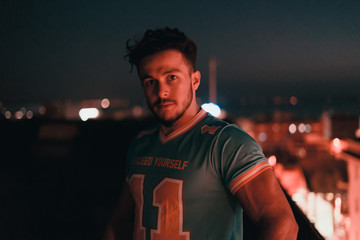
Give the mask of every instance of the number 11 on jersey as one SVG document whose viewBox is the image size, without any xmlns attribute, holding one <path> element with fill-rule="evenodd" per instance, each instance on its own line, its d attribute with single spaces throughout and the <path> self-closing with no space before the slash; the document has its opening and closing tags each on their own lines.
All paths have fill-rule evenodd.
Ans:
<svg viewBox="0 0 360 240">
<path fill-rule="evenodd" d="M 152 190 L 153 198 L 153 206 L 158 208 L 158 212 L 157 229 L 151 229 L 151 240 L 166 240 L 170 239 L 175 240 L 190 240 L 190 232 L 183 232 L 183 203 L 182 199 L 183 181 L 177 179 L 165 178 Z M 135 215 L 135 219 L 134 240 L 146 240 L 146 230 L 144 226 L 142 226 L 144 200 L 143 195 L 143 188 L 145 176 L 144 174 L 134 174 L 129 181 L 130 188 L 132 189 L 134 198 L 136 203 Z"/>
</svg>

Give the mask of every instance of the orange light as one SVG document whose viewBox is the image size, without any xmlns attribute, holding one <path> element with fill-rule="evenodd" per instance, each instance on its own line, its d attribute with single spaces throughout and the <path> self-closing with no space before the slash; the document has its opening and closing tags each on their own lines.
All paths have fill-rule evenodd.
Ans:
<svg viewBox="0 0 360 240">
<path fill-rule="evenodd" d="M 342 152 L 343 150 L 347 148 L 347 144 L 343 141 L 338 138 L 336 138 L 332 140 L 331 143 L 330 149 L 332 153 L 338 154 Z"/>
<path fill-rule="evenodd" d="M 333 141 L 333 146 L 336 147 L 340 147 L 341 143 L 340 139 L 339 138 L 335 138 Z"/>
<path fill-rule="evenodd" d="M 14 114 L 15 118 L 15 119 L 19 120 L 23 118 L 24 115 L 22 111 L 19 111 L 15 112 L 15 116 Z"/>
<path fill-rule="evenodd" d="M 5 113 L 5 117 L 6 119 L 10 119 L 12 117 L 12 113 L 10 111 L 6 111 Z"/>
<path fill-rule="evenodd" d="M 132 114 L 135 115 L 133 116 L 137 118 L 142 116 L 143 114 L 143 109 L 139 106 L 135 106 L 132 111 Z"/>
<path fill-rule="evenodd" d="M 360 138 L 360 128 L 358 128 L 355 132 L 355 134 L 356 138 Z"/>
<path fill-rule="evenodd" d="M 31 111 L 27 111 L 26 116 L 27 119 L 32 119 L 33 117 L 33 112 Z"/>
<path fill-rule="evenodd" d="M 110 102 L 109 99 L 105 98 L 101 101 L 101 104 L 102 108 L 106 109 L 107 108 L 110 106 Z"/>
<path fill-rule="evenodd" d="M 46 112 L 46 107 L 44 106 L 40 106 L 38 110 L 38 112 L 41 114 L 39 115 L 44 115 Z"/>
<path fill-rule="evenodd" d="M 291 105 L 295 106 L 296 104 L 297 106 L 298 101 L 297 97 L 293 96 L 290 98 L 290 101 Z"/>
<path fill-rule="evenodd" d="M 300 123 L 298 127 L 298 129 L 300 133 L 304 133 L 306 130 L 306 125 L 304 123 Z"/>
</svg>

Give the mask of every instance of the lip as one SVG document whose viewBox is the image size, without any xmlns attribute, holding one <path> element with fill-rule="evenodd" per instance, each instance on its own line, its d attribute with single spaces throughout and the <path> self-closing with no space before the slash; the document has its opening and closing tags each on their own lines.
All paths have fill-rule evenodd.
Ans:
<svg viewBox="0 0 360 240">
<path fill-rule="evenodd" d="M 165 102 L 159 103 L 154 106 L 154 108 L 161 110 L 164 110 L 173 106 L 174 104 L 175 106 L 175 102 L 169 101 Z"/>
<path fill-rule="evenodd" d="M 175 104 L 171 102 L 165 102 L 167 103 L 162 103 L 157 105 L 156 107 L 159 108 L 166 108 L 171 106 Z"/>
</svg>

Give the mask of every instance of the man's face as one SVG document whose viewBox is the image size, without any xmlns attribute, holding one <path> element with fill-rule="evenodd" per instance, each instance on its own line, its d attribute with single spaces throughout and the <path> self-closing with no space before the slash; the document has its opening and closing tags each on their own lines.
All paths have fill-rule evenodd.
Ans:
<svg viewBox="0 0 360 240">
<path fill-rule="evenodd" d="M 190 109 L 194 109 L 195 105 L 197 106 L 194 96 L 200 82 L 200 73 L 191 71 L 192 69 L 181 52 L 174 50 L 165 50 L 146 57 L 141 60 L 139 66 L 139 74 L 148 105 L 150 109 L 163 125 L 170 126 L 175 122 L 185 116 Z"/>
</svg>

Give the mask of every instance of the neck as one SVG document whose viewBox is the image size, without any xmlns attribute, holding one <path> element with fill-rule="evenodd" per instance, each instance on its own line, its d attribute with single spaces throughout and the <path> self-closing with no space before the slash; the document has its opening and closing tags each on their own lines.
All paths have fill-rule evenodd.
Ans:
<svg viewBox="0 0 360 240">
<path fill-rule="evenodd" d="M 189 108 L 185 114 L 179 119 L 172 123 L 171 125 L 167 125 L 161 124 L 161 132 L 166 136 L 180 128 L 186 124 L 190 121 L 198 114 L 201 109 L 199 105 L 198 107 L 197 103 L 196 106 L 192 107 L 191 109 Z"/>
</svg>

